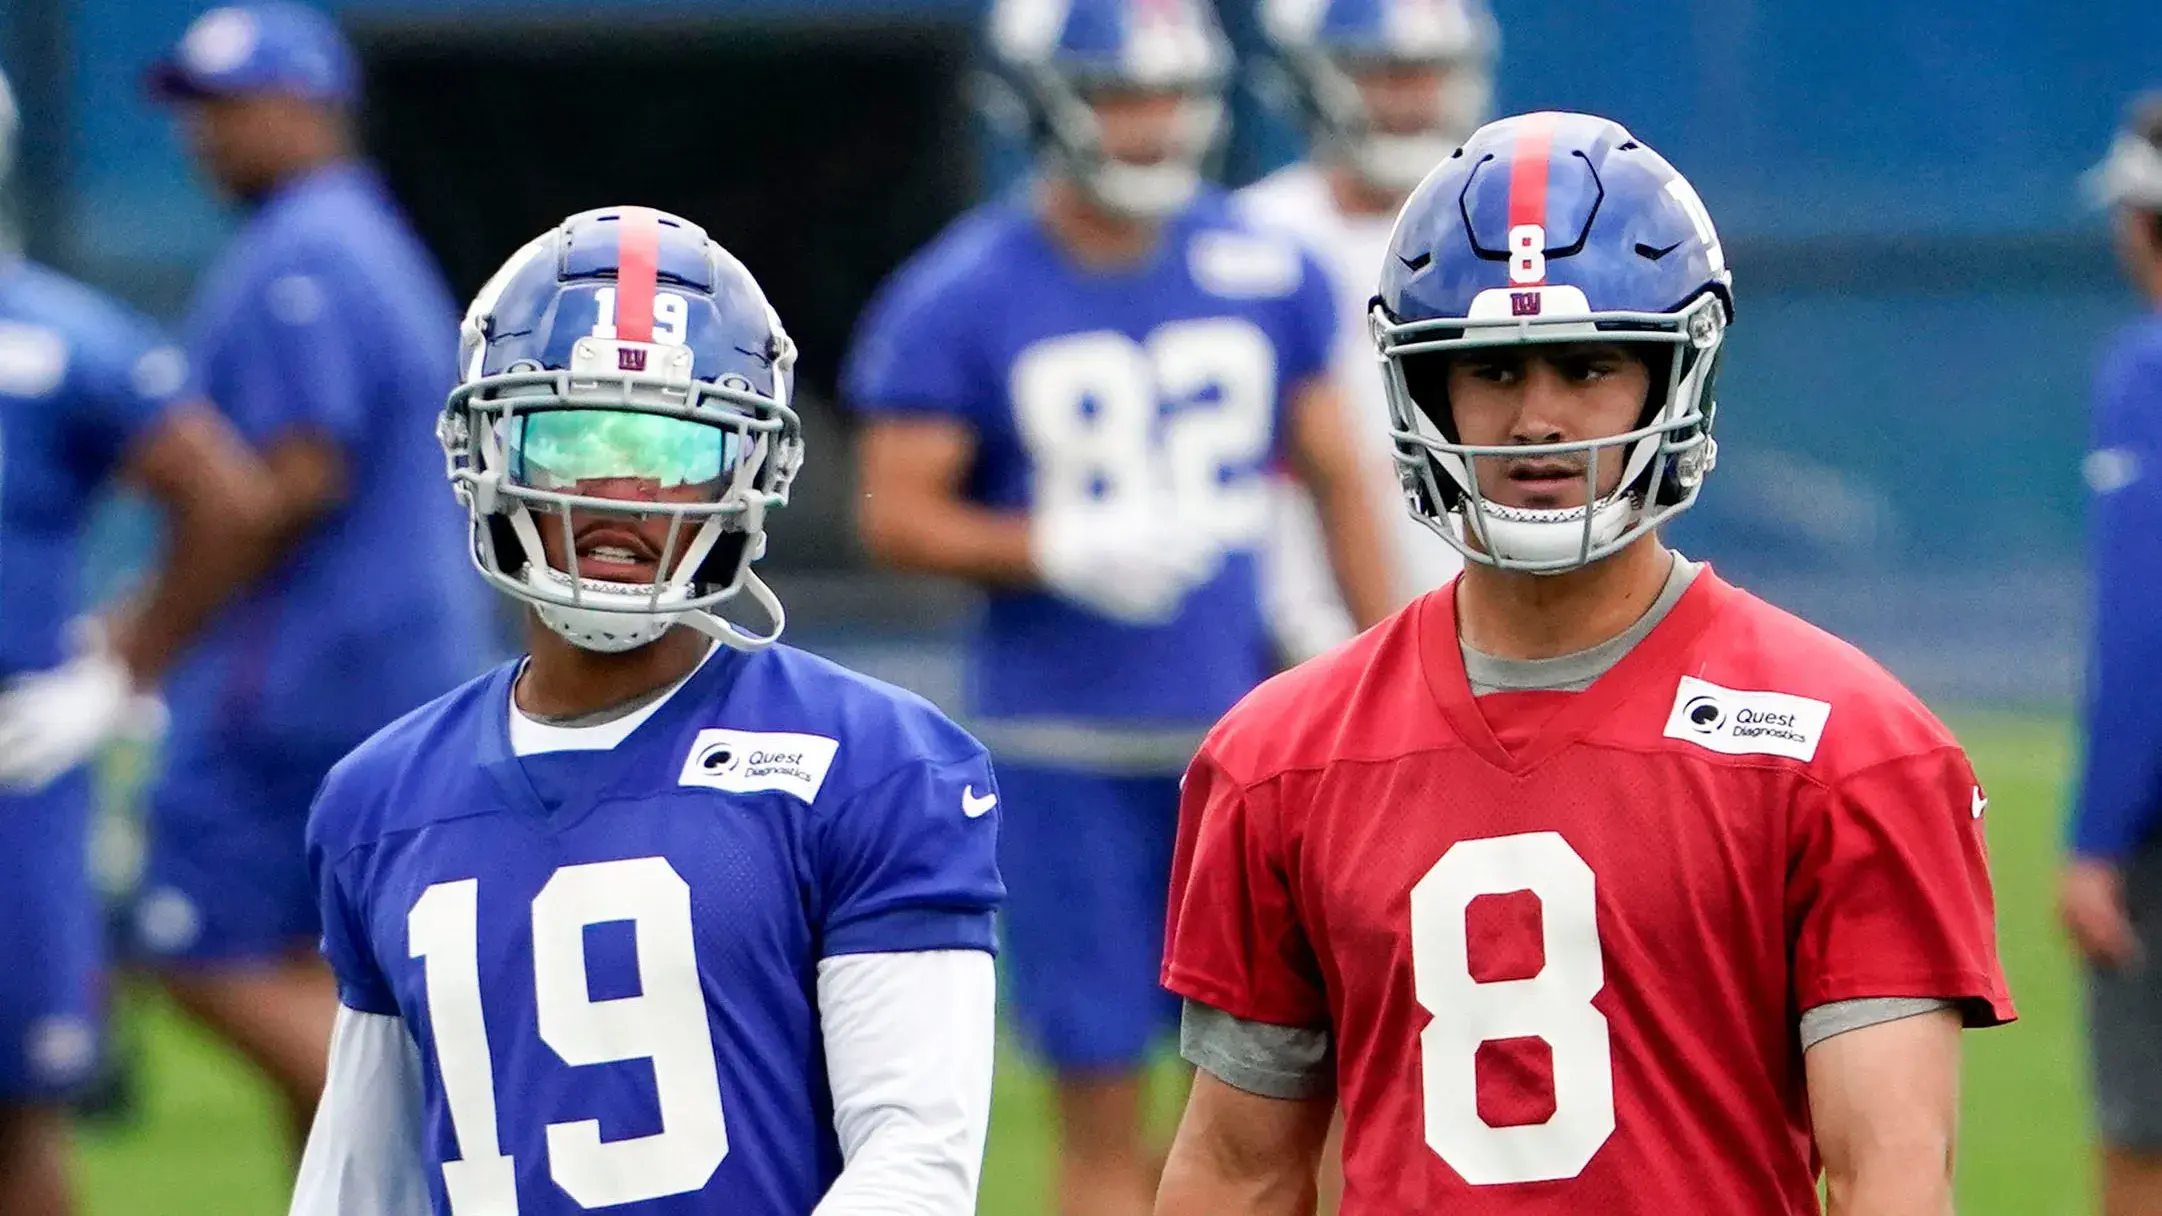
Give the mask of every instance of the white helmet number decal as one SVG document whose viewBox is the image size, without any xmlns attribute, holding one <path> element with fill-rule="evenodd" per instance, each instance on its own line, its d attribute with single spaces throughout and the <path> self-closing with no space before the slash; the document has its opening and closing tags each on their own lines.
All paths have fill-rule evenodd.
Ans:
<svg viewBox="0 0 2162 1216">
<path fill-rule="evenodd" d="M 673 292 L 657 291 L 654 300 L 652 341 L 661 345 L 679 346 L 684 344 L 687 332 L 688 306 L 683 296 Z M 595 290 L 597 316 L 590 336 L 610 340 L 617 340 L 616 317 L 617 288 L 603 287 Z"/>
<path fill-rule="evenodd" d="M 1544 255 L 1545 233 L 1543 226 L 1536 224 L 1524 224 L 1511 227 L 1508 236 L 1510 263 L 1510 279 L 1512 283 L 1524 285 L 1543 284 L 1546 277 L 1546 260 Z"/>
</svg>

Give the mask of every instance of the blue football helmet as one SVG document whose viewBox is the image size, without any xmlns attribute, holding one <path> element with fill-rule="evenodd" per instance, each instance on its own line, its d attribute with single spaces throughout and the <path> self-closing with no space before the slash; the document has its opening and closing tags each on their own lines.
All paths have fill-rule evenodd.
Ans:
<svg viewBox="0 0 2162 1216">
<path fill-rule="evenodd" d="M 784 505 L 804 451 L 799 419 L 790 406 L 796 350 L 751 273 L 695 224 L 649 208 L 615 207 L 576 214 L 516 252 L 480 290 L 461 327 L 460 375 L 437 425 L 455 494 L 469 511 L 471 556 L 487 581 L 532 606 L 550 629 L 584 649 L 620 652 L 650 643 L 679 621 L 738 649 L 757 649 L 778 638 L 786 619 L 777 599 L 749 568 L 765 549 L 766 512 Z M 764 634 L 747 633 L 713 611 L 741 591 L 759 605 L 771 624 Z"/>
<path fill-rule="evenodd" d="M 1099 205 L 1117 214 L 1143 219 L 1162 219 L 1182 209 L 1201 189 L 1204 168 L 1225 126 L 1222 96 L 1234 58 L 1208 0 L 996 0 L 990 12 L 989 43 L 1005 83 L 1020 97 L 1039 149 L 1054 170 L 1071 178 Z M 1183 96 L 1174 148 L 1164 159 L 1145 164 L 1114 159 L 1102 146 L 1100 124 L 1089 103 L 1098 94 L 1176 91 Z"/>
<path fill-rule="evenodd" d="M 1485 0 L 1263 0 L 1262 23 L 1280 65 L 1289 74 L 1312 128 L 1317 155 L 1343 162 L 1373 187 L 1392 194 L 1408 193 L 1487 117 L 1492 103 L 1494 64 L 1499 52 L 1499 30 Z M 1358 83 L 1364 74 L 1402 68 L 1434 68 L 1441 78 L 1433 110 L 1418 128 L 1373 113 Z"/>
<path fill-rule="evenodd" d="M 1713 388 L 1725 330 L 1732 317 L 1731 277 L 1712 221 L 1695 190 L 1668 162 L 1614 121 L 1582 114 L 1546 112 L 1506 118 L 1481 128 L 1413 192 L 1398 218 L 1369 320 L 1382 360 L 1399 472 L 1412 512 L 1473 561 L 1515 570 L 1555 574 L 1601 560 L 1693 504 L 1715 460 Z M 1508 345 L 1591 341 L 1641 343 L 1653 384 L 1636 429 L 1605 438 L 1518 446 L 1471 446 L 1458 441 L 1447 393 L 1449 359 L 1467 350 Z M 1566 509 L 1524 509 L 1490 502 L 1479 493 L 1476 458 L 1554 459 L 1584 465 L 1586 506 Z M 1621 461 L 1619 486 L 1601 496 L 1601 473 Z"/>
</svg>

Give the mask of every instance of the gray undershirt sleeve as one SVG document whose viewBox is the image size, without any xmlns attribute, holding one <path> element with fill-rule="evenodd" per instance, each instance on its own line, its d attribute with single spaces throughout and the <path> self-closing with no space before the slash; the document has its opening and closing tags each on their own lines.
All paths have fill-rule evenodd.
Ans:
<svg viewBox="0 0 2162 1216">
<path fill-rule="evenodd" d="M 1290 1027 L 1242 1019 L 1203 1003 L 1187 1000 L 1183 1004 L 1180 1032 L 1180 1053 L 1188 1062 L 1236 1088 L 1267 1097 L 1291 1100 L 1326 1096 L 1334 1089 L 1334 1062 L 1330 1032 L 1322 1028 Z"/>
<path fill-rule="evenodd" d="M 1802 1048 L 1806 1050 L 1836 1035 L 1872 1026 L 1957 1007 L 1957 1003 L 1947 999 L 1924 997 L 1868 997 L 1833 1002 L 1806 1010 L 1799 1017 L 1799 1035 Z"/>
</svg>

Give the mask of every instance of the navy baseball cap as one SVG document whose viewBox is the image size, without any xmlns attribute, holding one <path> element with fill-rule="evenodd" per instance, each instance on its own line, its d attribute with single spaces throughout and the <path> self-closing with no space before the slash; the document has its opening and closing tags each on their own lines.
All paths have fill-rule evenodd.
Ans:
<svg viewBox="0 0 2162 1216">
<path fill-rule="evenodd" d="M 360 86 L 354 53 L 335 23 L 320 10 L 288 0 L 268 0 L 211 9 L 193 22 L 175 47 L 150 67 L 145 80 L 152 97 L 165 101 L 275 94 L 340 105 L 356 101 Z"/>
</svg>

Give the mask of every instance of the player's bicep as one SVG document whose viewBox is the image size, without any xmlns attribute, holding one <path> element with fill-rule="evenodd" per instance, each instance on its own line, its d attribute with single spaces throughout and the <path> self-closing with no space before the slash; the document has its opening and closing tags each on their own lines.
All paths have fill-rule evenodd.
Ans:
<svg viewBox="0 0 2162 1216">
<path fill-rule="evenodd" d="M 402 1019 L 340 1007 L 333 1029 L 325 1085 L 301 1162 L 290 1206 L 291 1216 L 426 1216 L 431 1210 L 423 1135 L 422 1067 L 417 1048 Z"/>
<path fill-rule="evenodd" d="M 1957 1012 L 1943 1010 L 1884 1022 L 1825 1039 L 1805 1053 L 1805 1071 L 1812 1126 L 1829 1184 L 1837 1193 L 1866 1178 L 1902 1180 L 1908 1184 L 1948 1180 L 1956 1128 L 1961 1026 Z"/>
</svg>

